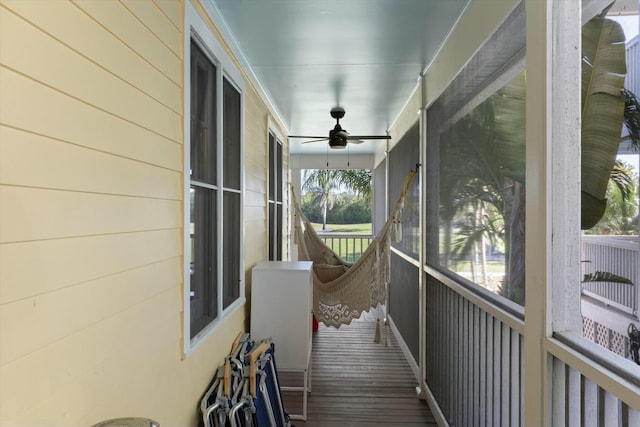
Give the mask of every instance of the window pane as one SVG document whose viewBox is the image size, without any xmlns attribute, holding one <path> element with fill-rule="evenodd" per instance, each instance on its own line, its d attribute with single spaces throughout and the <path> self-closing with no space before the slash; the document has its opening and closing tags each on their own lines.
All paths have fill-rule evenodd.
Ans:
<svg viewBox="0 0 640 427">
<path fill-rule="evenodd" d="M 241 232 L 240 216 L 241 198 L 239 193 L 228 192 L 224 192 L 223 233 L 223 303 L 224 309 L 239 297 L 240 293 L 240 240 Z"/>
<path fill-rule="evenodd" d="M 275 219 L 276 223 L 275 228 L 276 236 L 275 234 L 276 244 L 276 249 L 275 260 L 282 261 L 282 247 L 283 239 L 282 241 L 283 229 L 283 205 L 280 203 L 276 205 L 276 211 L 277 211 Z"/>
<path fill-rule="evenodd" d="M 282 202 L 283 180 L 282 152 L 282 143 L 276 143 L 276 154 L 275 175 L 276 195 L 276 199 L 278 202 Z"/>
<path fill-rule="evenodd" d="M 240 106 L 240 94 L 230 82 L 225 77 L 223 88 L 223 147 L 224 171 L 224 187 L 240 190 L 241 177 L 240 162 L 240 146 L 241 128 L 240 119 L 241 115 Z"/>
<path fill-rule="evenodd" d="M 217 302 L 216 279 L 217 273 L 216 226 L 217 220 L 215 190 L 191 187 L 190 192 L 190 200 L 191 208 L 190 221 L 191 253 L 190 266 L 191 338 L 217 316 Z"/>
<path fill-rule="evenodd" d="M 276 174 L 274 157 L 275 155 L 275 144 L 276 146 L 275 138 L 273 134 L 269 133 L 268 142 L 268 164 L 267 166 L 269 183 L 268 181 L 268 200 L 275 201 L 275 178 Z"/>
<path fill-rule="evenodd" d="M 269 235 L 268 243 L 269 247 L 268 252 L 268 260 L 275 260 L 274 255 L 275 257 L 275 241 L 274 243 L 275 227 L 274 229 L 275 223 L 274 219 L 275 217 L 275 202 L 270 201 L 268 204 L 268 237 Z"/>
<path fill-rule="evenodd" d="M 216 88 L 216 68 L 208 59 L 198 45 L 192 42 L 191 47 L 191 132 L 190 145 L 191 179 L 212 184 L 216 183 L 215 167 L 216 163 L 216 112 L 215 108 Z"/>
</svg>

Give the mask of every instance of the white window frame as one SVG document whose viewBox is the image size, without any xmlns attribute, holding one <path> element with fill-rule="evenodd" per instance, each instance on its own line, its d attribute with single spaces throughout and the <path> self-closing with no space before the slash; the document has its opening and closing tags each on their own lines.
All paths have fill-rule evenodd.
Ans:
<svg viewBox="0 0 640 427">
<path fill-rule="evenodd" d="M 185 4 L 184 59 L 184 110 L 183 207 L 183 358 L 187 357 L 219 327 L 231 316 L 245 305 L 244 278 L 244 228 L 243 213 L 245 184 L 244 179 L 244 96 L 245 82 L 243 76 L 211 29 L 188 0 Z M 191 43 L 192 39 L 198 44 L 216 67 L 216 128 L 218 148 L 217 165 L 217 188 L 218 235 L 217 248 L 218 270 L 217 274 L 218 316 L 192 338 L 190 331 L 190 270 L 189 263 L 191 252 L 189 229 L 190 229 L 190 128 L 189 121 L 190 115 Z M 227 307 L 223 309 L 223 284 L 224 256 L 222 244 L 223 228 L 223 195 L 225 191 L 238 192 L 240 196 L 240 232 L 239 241 L 241 258 L 239 264 L 239 297 Z M 225 78 L 240 92 L 240 180 L 240 190 L 225 188 L 223 180 L 223 154 L 222 150 L 223 132 L 223 82 Z"/>
<path fill-rule="evenodd" d="M 284 166 L 284 139 L 282 135 L 277 129 L 270 116 L 268 120 L 267 143 L 267 150 L 269 150 L 269 135 L 272 134 L 275 138 L 275 143 L 281 145 L 282 152 L 280 176 L 276 180 L 276 185 L 280 185 L 282 193 L 281 201 L 277 202 L 277 197 L 273 200 L 269 199 L 268 189 L 270 185 L 271 173 L 273 166 L 269 161 L 269 153 L 267 153 L 267 161 L 268 163 L 266 173 L 268 187 L 266 196 L 267 202 L 267 207 L 273 202 L 274 208 L 279 204 L 282 210 L 281 237 L 280 259 L 284 261 L 285 247 L 286 241 L 285 224 L 284 224 L 287 195 L 286 180 L 286 172 Z M 268 232 L 267 241 L 269 246 L 276 254 L 277 248 L 277 241 Z M 274 209 L 275 218 L 271 218 L 267 209 L 267 231 L 272 221 L 277 222 L 277 210 Z"/>
</svg>

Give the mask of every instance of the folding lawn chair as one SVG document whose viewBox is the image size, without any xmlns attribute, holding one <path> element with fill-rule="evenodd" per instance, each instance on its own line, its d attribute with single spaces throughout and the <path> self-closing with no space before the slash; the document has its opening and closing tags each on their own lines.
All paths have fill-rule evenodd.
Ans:
<svg viewBox="0 0 640 427">
<path fill-rule="evenodd" d="M 244 382 L 246 375 L 245 362 L 254 344 L 250 339 L 248 334 L 239 334 L 234 342 L 230 353 L 225 359 L 224 365 L 218 368 L 214 381 L 201 401 L 201 410 L 205 427 L 225 427 L 229 425 L 228 419 L 232 407 L 236 404 L 243 393 L 242 391 Z"/>
<path fill-rule="evenodd" d="M 276 368 L 273 343 L 269 340 L 264 340 L 250 352 L 249 358 L 248 389 L 246 381 L 243 388 L 244 392 L 243 396 L 230 410 L 231 427 L 291 427 L 290 419 L 284 409 Z M 241 410 L 245 417 L 237 416 Z M 253 419 L 248 415 L 253 414 Z"/>
</svg>

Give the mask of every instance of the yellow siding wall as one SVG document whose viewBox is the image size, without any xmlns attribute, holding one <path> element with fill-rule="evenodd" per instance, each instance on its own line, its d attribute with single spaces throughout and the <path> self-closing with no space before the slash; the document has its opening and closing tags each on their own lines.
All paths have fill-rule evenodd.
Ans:
<svg viewBox="0 0 640 427">
<path fill-rule="evenodd" d="M 185 359 L 182 352 L 182 318 L 183 78 L 184 4 L 176 0 L 48 1 L 0 0 L 0 426 L 89 426 L 104 419 L 126 416 L 152 417 L 163 426 L 186 426 L 198 424 L 198 401 L 236 334 L 244 328 L 247 313 L 240 309 Z M 265 188 L 266 176 L 266 136 L 268 108 L 248 83 L 245 96 L 246 173 L 245 224 L 246 277 L 254 264 L 266 258 Z"/>
<path fill-rule="evenodd" d="M 249 86 L 245 93 L 245 201 L 244 205 L 245 225 L 244 255 L 246 272 L 245 279 L 245 293 L 247 300 L 247 311 L 250 311 L 251 291 L 251 269 L 258 263 L 267 259 L 268 255 L 267 202 L 267 196 L 266 192 L 268 177 L 267 165 L 268 161 L 268 118 L 270 114 L 265 104 L 253 89 Z M 285 208 L 283 215 L 288 216 L 288 191 L 285 187 L 283 194 Z M 288 236 L 284 236 L 283 241 L 283 259 L 288 259 L 287 251 L 288 247 Z M 288 169 L 288 155 L 283 155 L 283 167 L 285 174 Z M 249 330 L 249 317 L 247 317 L 245 329 Z M 280 127 L 276 127 L 273 131 L 283 133 Z M 282 152 L 288 153 L 286 141 Z"/>
</svg>

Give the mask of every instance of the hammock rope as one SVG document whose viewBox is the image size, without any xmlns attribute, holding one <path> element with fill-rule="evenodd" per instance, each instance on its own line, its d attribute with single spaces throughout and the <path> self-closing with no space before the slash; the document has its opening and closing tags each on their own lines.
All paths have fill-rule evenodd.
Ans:
<svg viewBox="0 0 640 427">
<path fill-rule="evenodd" d="M 313 261 L 313 311 L 318 321 L 337 328 L 358 318 L 364 313 L 386 302 L 390 268 L 390 240 L 399 241 L 401 237 L 401 221 L 405 198 L 411 182 L 417 171 L 417 167 L 410 172 L 405 180 L 402 192 L 395 203 L 390 215 L 381 229 L 358 260 L 354 263 L 348 263 L 324 243 L 303 213 L 292 190 L 292 203 L 294 207 L 295 241 L 298 246 L 298 259 Z"/>
</svg>

